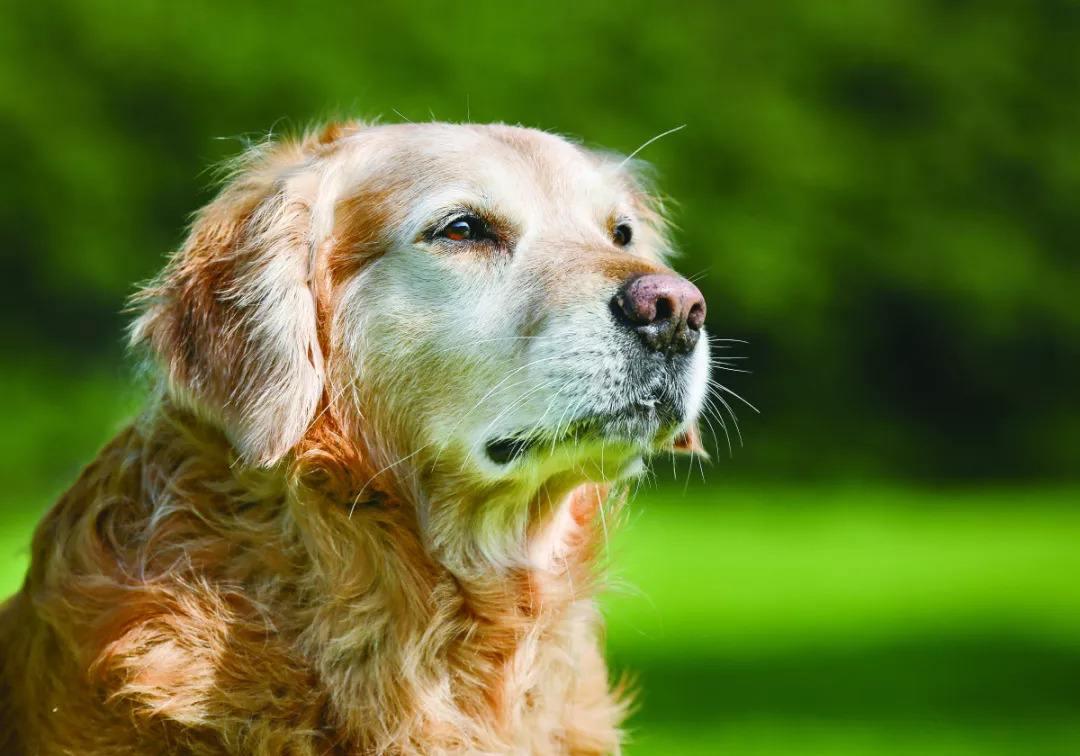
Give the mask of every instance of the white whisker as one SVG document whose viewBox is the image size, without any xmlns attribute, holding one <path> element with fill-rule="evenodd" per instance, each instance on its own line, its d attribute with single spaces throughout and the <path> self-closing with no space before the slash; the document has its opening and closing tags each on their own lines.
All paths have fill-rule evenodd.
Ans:
<svg viewBox="0 0 1080 756">
<path fill-rule="evenodd" d="M 624 158 L 624 160 L 617 166 L 621 169 L 638 154 L 652 144 L 661 139 L 676 132 L 680 131 L 685 128 L 687 124 L 682 124 L 654 136 L 641 145 Z"/>
</svg>

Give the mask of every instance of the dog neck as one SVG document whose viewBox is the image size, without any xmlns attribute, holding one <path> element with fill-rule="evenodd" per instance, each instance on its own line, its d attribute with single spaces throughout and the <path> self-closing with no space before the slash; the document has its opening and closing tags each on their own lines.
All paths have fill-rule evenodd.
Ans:
<svg viewBox="0 0 1080 756">
<path fill-rule="evenodd" d="M 455 712 L 447 705 L 441 708 L 444 719 L 465 714 L 470 721 L 513 722 L 532 688 L 567 692 L 578 674 L 574 670 L 583 654 L 596 656 L 598 621 L 592 599 L 599 582 L 596 568 L 597 515 L 602 512 L 608 488 L 567 477 L 549 481 L 530 493 L 511 486 L 471 489 L 403 475 L 375 476 L 362 454 L 337 431 L 329 412 L 325 423 L 298 452 L 288 475 L 290 507 L 320 583 L 311 592 L 334 598 L 313 609 L 302 640 L 323 664 L 319 673 L 339 680 L 331 689 L 348 692 L 354 702 L 388 694 L 367 688 L 371 680 L 398 680 L 403 687 L 393 695 L 417 698 L 440 675 L 452 674 Z M 358 675 L 356 664 L 416 665 L 420 659 L 431 660 L 417 679 L 389 669 Z M 554 686 L 541 683 L 542 674 L 561 681 Z M 376 648 L 396 650 L 394 654 L 374 654 Z M 339 704 L 347 711 L 353 705 L 347 697 Z M 423 711 L 437 713 L 427 702 Z"/>
</svg>

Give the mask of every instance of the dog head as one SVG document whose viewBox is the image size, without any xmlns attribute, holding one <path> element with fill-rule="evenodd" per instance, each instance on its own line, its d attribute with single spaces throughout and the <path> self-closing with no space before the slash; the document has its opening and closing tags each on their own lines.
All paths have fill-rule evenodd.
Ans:
<svg viewBox="0 0 1080 756">
<path fill-rule="evenodd" d="M 373 469 L 423 488 L 442 485 L 536 489 L 553 480 L 612 480 L 635 474 L 649 453 L 696 445 L 695 420 L 702 406 L 709 367 L 704 300 L 694 285 L 667 267 L 668 244 L 658 207 L 626 160 L 591 151 L 547 133 L 520 127 L 431 124 L 379 126 L 345 125 L 293 142 L 256 147 L 238 164 L 220 196 L 199 214 L 186 243 L 158 280 L 141 295 L 132 340 L 148 346 L 162 365 L 172 396 L 222 427 L 241 456 L 252 465 L 274 466 L 290 454 L 322 413 L 332 412 Z"/>
</svg>

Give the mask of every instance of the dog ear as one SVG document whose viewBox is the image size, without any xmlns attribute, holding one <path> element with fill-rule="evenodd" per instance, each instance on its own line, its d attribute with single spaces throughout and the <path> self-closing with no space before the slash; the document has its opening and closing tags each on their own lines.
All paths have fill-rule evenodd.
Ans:
<svg viewBox="0 0 1080 756">
<path fill-rule="evenodd" d="M 145 348 L 162 367 L 170 397 L 220 425 L 243 458 L 251 464 L 270 466 L 279 460 L 300 440 L 313 417 L 323 390 L 323 356 L 319 345 L 315 299 L 309 284 L 315 244 L 310 230 L 310 206 L 301 189 L 303 175 L 280 165 L 282 155 L 254 158 L 196 218 L 186 242 L 156 281 L 135 297 L 134 305 L 140 313 L 131 330 L 131 345 Z"/>
</svg>

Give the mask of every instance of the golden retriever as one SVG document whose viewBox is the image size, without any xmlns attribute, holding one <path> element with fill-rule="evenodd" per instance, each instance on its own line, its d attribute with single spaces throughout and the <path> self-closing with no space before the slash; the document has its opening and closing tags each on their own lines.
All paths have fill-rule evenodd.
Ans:
<svg viewBox="0 0 1080 756">
<path fill-rule="evenodd" d="M 666 267 L 667 242 L 661 212 L 629 160 L 588 149 L 542 131 L 499 125 L 342 123 L 299 138 L 256 145 L 233 165 L 220 195 L 197 215 L 187 240 L 157 279 L 136 296 L 131 342 L 155 365 L 155 388 L 142 415 L 108 444 L 38 526 L 26 585 L 0 610 L 0 751 L 6 754 L 597 754 L 619 752 L 626 697 L 607 677 L 597 606 L 597 540 L 621 487 L 655 451 L 697 448 L 695 420 L 704 400 L 709 365 L 704 302 L 698 288 Z"/>
</svg>

